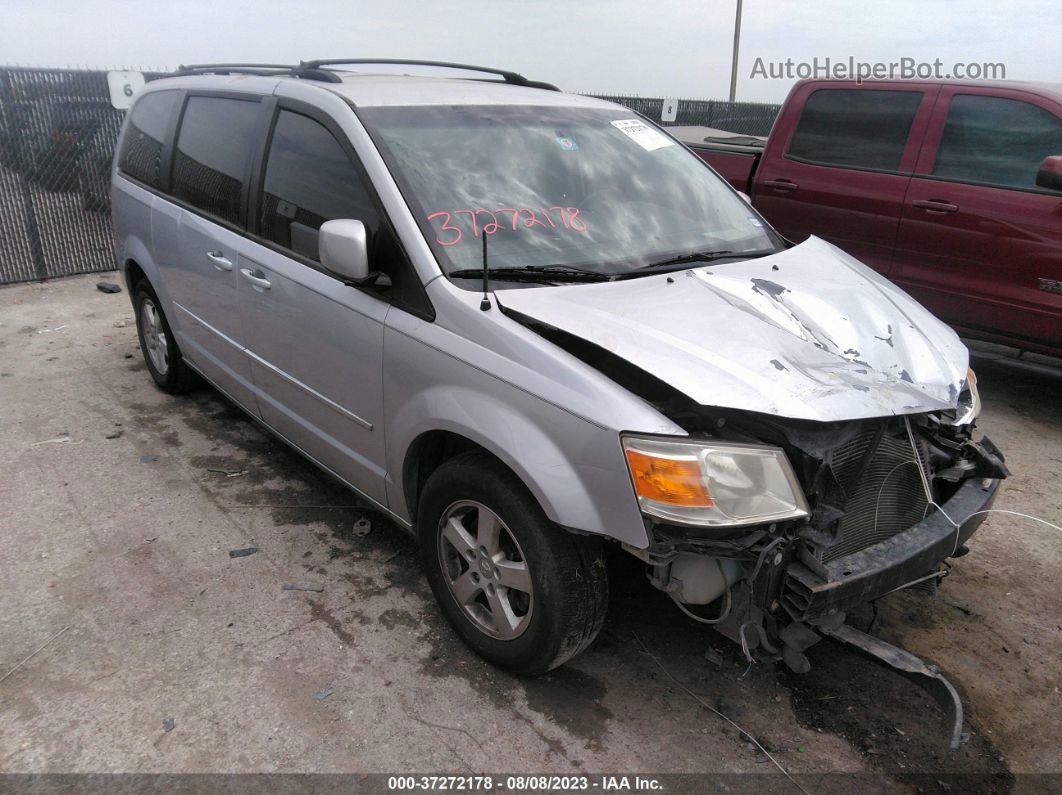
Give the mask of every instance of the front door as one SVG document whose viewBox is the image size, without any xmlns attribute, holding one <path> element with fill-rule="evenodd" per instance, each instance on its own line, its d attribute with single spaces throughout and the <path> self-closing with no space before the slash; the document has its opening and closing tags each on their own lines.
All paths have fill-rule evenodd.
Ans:
<svg viewBox="0 0 1062 795">
<path fill-rule="evenodd" d="M 235 262 L 246 327 L 246 344 L 262 419 L 304 452 L 385 507 L 385 451 L 382 421 L 382 366 L 383 322 L 390 305 L 378 293 L 344 284 L 319 265 L 318 229 L 326 221 L 341 218 L 363 220 L 371 241 L 379 232 L 380 218 L 367 187 L 349 152 L 323 122 L 282 106 L 278 112 L 265 159 L 260 192 L 255 201 L 254 240 L 244 240 Z"/>
<path fill-rule="evenodd" d="M 1062 108 L 1039 97 L 1020 91 L 953 86 L 942 91 L 918 166 L 907 193 L 897 244 L 893 278 L 939 316 L 969 333 L 1012 342 L 1062 350 L 1062 258 L 1062 193 L 1035 186 L 1038 167 L 1046 156 L 1062 155 Z"/>
</svg>

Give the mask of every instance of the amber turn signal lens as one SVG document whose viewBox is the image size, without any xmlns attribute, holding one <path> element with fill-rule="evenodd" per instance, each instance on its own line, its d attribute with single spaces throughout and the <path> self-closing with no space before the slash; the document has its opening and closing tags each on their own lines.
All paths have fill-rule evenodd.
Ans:
<svg viewBox="0 0 1062 795">
<path fill-rule="evenodd" d="M 652 456 L 627 448 L 626 455 L 636 494 L 640 497 L 666 504 L 693 507 L 711 507 L 714 503 L 704 483 L 700 465 L 697 460 L 679 460 Z"/>
</svg>

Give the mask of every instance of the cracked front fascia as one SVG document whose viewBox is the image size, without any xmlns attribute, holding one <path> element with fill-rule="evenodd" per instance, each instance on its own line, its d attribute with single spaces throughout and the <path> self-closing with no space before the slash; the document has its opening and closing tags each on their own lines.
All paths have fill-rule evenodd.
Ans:
<svg viewBox="0 0 1062 795">
<path fill-rule="evenodd" d="M 802 244 L 772 256 L 614 282 L 497 291 L 501 306 L 592 342 L 673 386 L 699 404 L 760 412 L 789 418 L 830 421 L 908 414 L 955 408 L 968 365 L 968 353 L 954 332 L 898 288 L 833 245 L 813 237 Z"/>
</svg>

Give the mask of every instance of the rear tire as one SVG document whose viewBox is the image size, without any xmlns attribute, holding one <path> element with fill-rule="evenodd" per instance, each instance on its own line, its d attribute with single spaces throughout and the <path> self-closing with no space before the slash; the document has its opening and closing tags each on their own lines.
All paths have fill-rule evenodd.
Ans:
<svg viewBox="0 0 1062 795">
<path fill-rule="evenodd" d="M 417 532 L 421 561 L 438 604 L 452 627 L 468 646 L 487 661 L 517 674 L 538 675 L 557 667 L 585 649 L 601 630 L 607 607 L 609 589 L 601 539 L 575 535 L 556 526 L 546 516 L 533 496 L 512 472 L 486 453 L 472 452 L 455 457 L 438 468 L 423 487 L 417 517 Z"/>
<path fill-rule="evenodd" d="M 157 386 L 169 394 L 184 394 L 200 386 L 201 381 L 196 373 L 185 363 L 157 296 L 146 280 L 139 283 L 134 292 L 134 305 L 139 341 L 147 368 Z"/>
</svg>

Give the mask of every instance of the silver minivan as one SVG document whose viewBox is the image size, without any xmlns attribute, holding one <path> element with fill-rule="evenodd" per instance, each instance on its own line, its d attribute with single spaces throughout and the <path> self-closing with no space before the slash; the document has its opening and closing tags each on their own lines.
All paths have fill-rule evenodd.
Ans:
<svg viewBox="0 0 1062 795">
<path fill-rule="evenodd" d="M 148 369 L 160 389 L 179 394 L 205 379 L 275 434 L 417 536 L 423 566 L 442 612 L 467 644 L 496 665 L 525 674 L 545 673 L 587 647 L 601 628 L 608 600 L 607 548 L 643 561 L 648 578 L 690 616 L 742 644 L 745 653 L 807 670 L 806 648 L 824 635 L 861 642 L 844 618 L 852 608 L 913 583 L 936 584 L 981 521 L 1007 471 L 998 449 L 973 433 L 980 400 L 966 350 L 953 332 L 888 281 L 819 238 L 795 246 L 780 237 L 737 191 L 664 130 L 623 106 L 565 93 L 510 72 L 469 67 L 455 78 L 372 73 L 367 62 L 314 60 L 295 67 L 214 65 L 150 83 L 127 115 L 113 169 L 111 202 L 119 252 Z"/>
</svg>

